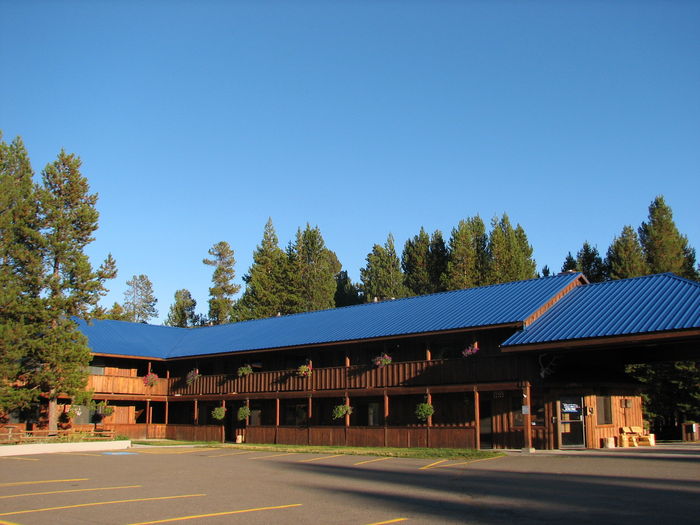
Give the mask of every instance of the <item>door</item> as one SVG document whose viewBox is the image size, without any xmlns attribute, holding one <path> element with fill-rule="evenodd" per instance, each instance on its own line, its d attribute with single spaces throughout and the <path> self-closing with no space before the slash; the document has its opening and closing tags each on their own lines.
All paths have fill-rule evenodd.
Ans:
<svg viewBox="0 0 700 525">
<path fill-rule="evenodd" d="M 584 409 L 582 396 L 561 396 L 557 404 L 559 415 L 558 425 L 559 445 L 560 449 L 573 448 L 585 448 Z"/>
<path fill-rule="evenodd" d="M 479 422 L 480 430 L 480 439 L 481 449 L 492 449 L 494 445 L 493 442 L 492 407 L 492 399 L 488 398 L 485 396 L 481 396 L 479 407 L 480 418 Z"/>
</svg>

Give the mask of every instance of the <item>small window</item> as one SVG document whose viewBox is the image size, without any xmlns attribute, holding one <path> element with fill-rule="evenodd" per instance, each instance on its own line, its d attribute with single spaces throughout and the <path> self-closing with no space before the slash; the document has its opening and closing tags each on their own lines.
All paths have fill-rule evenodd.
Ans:
<svg viewBox="0 0 700 525">
<path fill-rule="evenodd" d="M 610 396 L 596 396 L 597 418 L 597 425 L 612 425 L 612 405 Z"/>
</svg>

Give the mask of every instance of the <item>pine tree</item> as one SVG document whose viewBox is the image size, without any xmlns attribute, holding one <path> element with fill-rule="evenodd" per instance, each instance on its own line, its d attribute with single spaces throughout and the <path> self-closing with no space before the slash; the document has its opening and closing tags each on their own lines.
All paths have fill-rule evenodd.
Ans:
<svg viewBox="0 0 700 525">
<path fill-rule="evenodd" d="M 605 265 L 607 269 L 608 277 L 613 280 L 636 277 L 645 275 L 649 273 L 648 267 L 636 232 L 632 226 L 627 225 L 623 229 L 619 237 L 615 237 L 607 252 Z"/>
<path fill-rule="evenodd" d="M 428 257 L 428 268 L 430 280 L 430 293 L 442 292 L 446 289 L 443 283 L 447 269 L 448 257 L 448 252 L 441 230 L 435 230 L 432 235 L 430 241 Z"/>
<path fill-rule="evenodd" d="M 312 311 L 331 308 L 335 307 L 336 275 L 340 272 L 341 266 L 334 252 L 328 249 L 318 226 L 312 228 L 307 224 L 304 230 L 298 229 L 296 237 L 296 241 L 290 248 L 288 255 L 290 266 L 298 279 L 287 282 L 295 283 L 298 289 L 291 289 L 289 294 L 298 297 L 298 305 L 299 311 Z"/>
<path fill-rule="evenodd" d="M 586 241 L 577 254 L 576 261 L 576 270 L 583 273 L 591 283 L 600 282 L 605 280 L 606 270 L 604 263 L 598 252 L 597 248 L 592 246 Z"/>
<path fill-rule="evenodd" d="M 87 340 L 78 330 L 71 317 L 77 316 L 89 320 L 90 313 L 101 297 L 106 294 L 105 281 L 116 276 L 116 263 L 110 254 L 98 270 L 94 270 L 84 250 L 94 239 L 94 232 L 98 229 L 97 195 L 89 193 L 89 181 L 80 173 L 81 161 L 77 156 L 60 151 L 56 161 L 46 166 L 42 173 L 42 185 L 38 192 L 42 218 L 47 279 L 45 300 L 47 317 L 42 345 L 28 357 L 28 367 L 32 372 L 29 382 L 47 395 L 49 400 L 49 427 L 54 430 L 56 423 L 56 402 L 59 392 L 74 397 L 83 394 L 87 379 L 87 366 L 91 359 Z"/>
<path fill-rule="evenodd" d="M 362 290 L 366 301 L 381 300 L 405 297 L 409 295 L 410 291 L 404 285 L 399 259 L 396 253 L 393 236 L 389 234 L 386 243 L 382 246 L 375 244 L 372 250 L 367 256 L 367 265 L 361 271 Z"/>
<path fill-rule="evenodd" d="M 458 226 L 452 230 L 449 242 L 447 267 L 443 279 L 444 289 L 451 290 L 469 288 L 484 285 L 487 281 L 488 250 L 487 252 L 488 239 L 482 219 L 478 216 L 459 221 Z"/>
<path fill-rule="evenodd" d="M 415 236 L 405 242 L 401 260 L 401 267 L 403 271 L 404 279 L 404 285 L 415 295 L 423 295 L 432 293 L 433 289 L 431 281 L 429 264 L 430 250 L 430 238 L 422 226 L 420 232 Z"/>
<path fill-rule="evenodd" d="M 235 263 L 234 252 L 226 241 L 222 241 L 215 244 L 208 252 L 212 259 L 203 258 L 203 263 L 214 267 L 212 285 L 209 289 L 210 298 L 209 303 L 209 313 L 208 318 L 210 323 L 216 325 L 227 323 L 234 321 L 234 297 L 240 290 L 240 285 L 234 284 L 235 272 Z"/>
<path fill-rule="evenodd" d="M 336 275 L 336 290 L 334 298 L 336 307 L 341 307 L 354 305 L 362 303 L 362 299 L 360 293 L 360 288 L 352 282 L 347 272 L 343 270 Z"/>
<path fill-rule="evenodd" d="M 494 284 L 534 278 L 536 273 L 536 265 L 532 257 L 532 248 L 529 244 L 523 228 L 519 224 L 514 230 L 508 217 L 505 213 L 499 220 L 496 216 L 492 221 L 492 228 L 489 238 L 488 252 L 489 256 L 489 265 L 488 280 L 490 284 Z"/>
<path fill-rule="evenodd" d="M 680 234 L 673 220 L 672 210 L 665 202 L 663 196 L 657 196 L 649 207 L 648 222 L 643 222 L 639 229 L 640 240 L 650 272 L 655 273 L 672 272 L 678 275 L 692 279 L 696 279 L 697 275 L 695 271 L 695 252 L 688 244 L 686 236 Z"/>
<path fill-rule="evenodd" d="M 551 275 L 551 271 L 547 264 L 542 269 L 542 277 L 548 277 Z"/>
<path fill-rule="evenodd" d="M 43 244 L 40 232 L 40 222 L 36 186 L 33 181 L 33 173 L 26 150 L 21 140 L 17 138 L 10 145 L 0 140 L 0 415 L 28 406 L 37 400 L 39 392 L 34 389 L 20 387 L 26 370 L 23 365 L 41 342 L 44 309 L 41 294 L 44 273 L 43 264 Z"/>
<path fill-rule="evenodd" d="M 240 319 L 255 319 L 271 317 L 281 313 L 285 286 L 284 277 L 289 274 L 287 256 L 278 245 L 278 239 L 271 219 L 268 219 L 264 230 L 262 242 L 256 249 L 253 255 L 253 263 L 243 279 L 247 286 L 237 306 L 237 314 Z"/>
<path fill-rule="evenodd" d="M 134 275 L 131 280 L 126 282 L 127 288 L 124 294 L 124 309 L 128 320 L 134 322 L 147 323 L 149 319 L 159 316 L 156 307 L 157 299 L 154 294 L 152 284 L 149 278 L 143 274 L 139 275 Z"/>
<path fill-rule="evenodd" d="M 187 289 L 181 289 L 176 291 L 174 295 L 175 301 L 170 307 L 168 315 L 164 324 L 169 326 L 186 328 L 196 326 L 198 317 L 195 312 L 196 305 L 196 301 Z"/>
<path fill-rule="evenodd" d="M 574 258 L 570 251 L 568 253 L 561 268 L 561 272 L 577 271 L 577 263 L 576 258 Z"/>
</svg>

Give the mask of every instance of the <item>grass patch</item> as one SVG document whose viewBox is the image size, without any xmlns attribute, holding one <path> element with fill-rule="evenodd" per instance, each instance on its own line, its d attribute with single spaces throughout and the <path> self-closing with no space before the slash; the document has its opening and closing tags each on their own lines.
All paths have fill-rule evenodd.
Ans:
<svg viewBox="0 0 700 525">
<path fill-rule="evenodd" d="M 500 452 L 468 449 L 434 448 L 401 448 L 379 447 L 355 447 L 333 446 L 314 446 L 271 444 L 250 444 L 218 445 L 244 450 L 288 452 L 330 454 L 360 455 L 369 456 L 381 456 L 405 458 L 467 459 L 467 460 L 497 457 L 506 455 Z"/>
</svg>

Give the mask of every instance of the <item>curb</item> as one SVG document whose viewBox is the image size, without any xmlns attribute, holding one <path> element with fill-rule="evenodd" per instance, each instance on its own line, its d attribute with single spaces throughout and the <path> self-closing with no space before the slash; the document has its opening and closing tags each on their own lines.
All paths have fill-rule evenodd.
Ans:
<svg viewBox="0 0 700 525">
<path fill-rule="evenodd" d="M 123 450 L 128 448 L 132 445 L 130 440 L 120 440 L 118 441 L 107 441 L 67 443 L 54 443 L 24 444 L 0 446 L 0 456 L 8 456 L 29 455 L 64 452 L 95 451 Z"/>
</svg>

